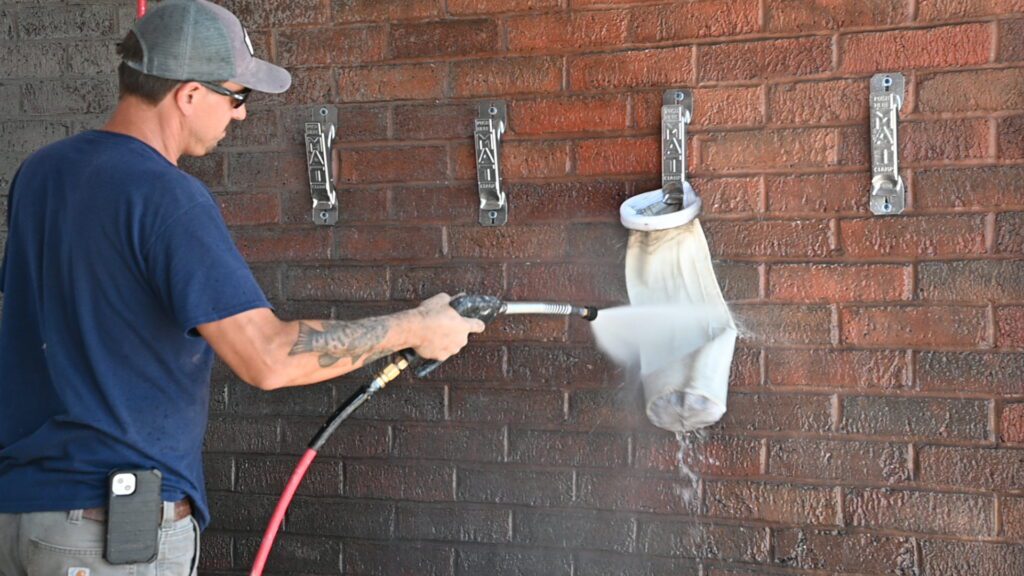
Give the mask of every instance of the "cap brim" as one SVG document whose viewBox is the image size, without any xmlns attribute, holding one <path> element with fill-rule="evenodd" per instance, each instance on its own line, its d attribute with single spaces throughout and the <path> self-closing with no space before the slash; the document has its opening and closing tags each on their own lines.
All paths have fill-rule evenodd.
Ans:
<svg viewBox="0 0 1024 576">
<path fill-rule="evenodd" d="M 284 92 L 290 87 L 292 79 L 289 72 L 283 68 L 257 58 L 253 58 L 251 66 L 230 80 L 256 91 L 275 94 Z"/>
</svg>

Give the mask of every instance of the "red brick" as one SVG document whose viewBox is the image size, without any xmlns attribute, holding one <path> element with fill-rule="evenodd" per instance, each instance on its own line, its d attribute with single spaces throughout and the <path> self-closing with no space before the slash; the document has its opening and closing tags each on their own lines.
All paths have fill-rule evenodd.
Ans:
<svg viewBox="0 0 1024 576">
<path fill-rule="evenodd" d="M 940 391 L 974 392 L 996 394 L 1019 394 L 1024 387 L 1024 357 L 1018 353 L 970 353 L 922 352 L 918 358 L 915 372 L 918 388 L 928 391 Z"/>
<path fill-rule="evenodd" d="M 955 400 L 935 398 L 889 397 L 861 396 L 844 398 L 842 402 L 843 413 L 841 427 L 845 433 L 886 436 L 986 440 L 989 435 L 989 402 L 980 400 Z"/>
<path fill-rule="evenodd" d="M 307 106 L 312 102 L 332 102 L 338 100 L 335 92 L 338 86 L 337 77 L 333 69 L 328 67 L 317 67 L 315 68 L 294 68 L 290 70 L 292 77 L 292 85 L 286 92 L 279 94 L 257 93 L 252 98 L 253 105 L 278 108 L 288 106 Z"/>
<path fill-rule="evenodd" d="M 226 184 L 227 153 L 214 152 L 201 157 L 183 157 L 179 159 L 179 168 L 201 180 L 209 189 L 218 191 L 224 189 Z M 13 177 L 14 173 L 19 165 L 21 158 L 19 158 L 17 163 L 13 164 L 9 173 L 9 177 Z M 5 202 L 3 216 L 5 225 L 7 215 L 6 211 L 7 207 Z M 8 188 L 4 188 L 6 197 Z"/>
<path fill-rule="evenodd" d="M 548 424 L 563 421 L 563 393 L 552 390 L 510 390 L 472 389 L 459 387 L 452 390 L 450 397 L 451 419 L 461 422 L 488 422 L 530 424 Z"/>
<path fill-rule="evenodd" d="M 861 482 L 895 484 L 910 480 L 910 464 L 907 444 L 798 439 L 769 440 L 768 461 L 768 474 L 798 479 L 816 479 L 846 482 Z"/>
<path fill-rule="evenodd" d="M 636 441 L 636 466 L 641 469 L 649 469 L 670 472 L 679 470 L 681 456 L 686 466 L 701 475 L 741 477 L 757 476 L 761 474 L 761 454 L 762 440 L 715 433 L 693 441 L 691 446 L 684 449 L 676 438 L 665 434 L 639 436 Z"/>
<path fill-rule="evenodd" d="M 869 527 L 923 533 L 933 533 L 977 537 L 993 535 L 994 525 L 992 500 L 990 496 L 950 494 L 884 489 L 848 489 L 844 500 L 843 515 L 846 524 L 858 527 Z"/>
<path fill-rule="evenodd" d="M 841 37 L 839 45 L 839 70 L 843 72 L 874 72 L 894 70 L 961 67 L 987 63 L 992 49 L 992 27 L 987 24 L 964 24 L 937 28 L 849 34 Z"/>
<path fill-rule="evenodd" d="M 562 64 L 560 58 L 548 57 L 519 57 L 455 62 L 451 64 L 451 77 L 452 95 L 458 97 L 500 96 L 504 98 L 510 95 L 539 93 L 560 91 L 562 84 Z"/>
<path fill-rule="evenodd" d="M 230 226 L 266 224 L 277 224 L 280 220 L 280 203 L 279 196 L 275 193 L 245 193 L 243 194 L 217 195 L 216 198 L 225 221 Z"/>
<path fill-rule="evenodd" d="M 694 110 L 690 126 L 698 128 L 716 126 L 748 126 L 764 124 L 764 117 L 762 87 L 716 87 L 714 88 L 696 88 L 691 90 Z M 633 104 L 637 127 L 643 129 L 652 129 L 660 131 L 662 102 L 662 93 L 637 92 L 633 97 Z"/>
<path fill-rule="evenodd" d="M 922 566 L 925 574 L 969 574 L 975 571 L 980 574 L 1009 574 L 1024 573 L 1024 546 L 995 543 L 968 542 L 937 540 L 922 540 L 920 545 L 922 552 Z"/>
<path fill-rule="evenodd" d="M 902 24 L 909 20 L 909 5 L 901 0 L 869 0 L 853 3 L 841 0 L 768 0 L 765 10 L 767 31 L 776 32 L 799 32 L 823 30 L 839 30 L 856 27 Z"/>
<path fill-rule="evenodd" d="M 852 80 L 833 80 L 769 85 L 768 114 L 770 122 L 774 124 L 794 124 L 802 126 L 831 123 L 865 121 L 868 117 L 868 106 L 864 105 L 868 101 L 869 83 L 861 79 Z"/>
<path fill-rule="evenodd" d="M 446 463 L 414 464 L 401 464 L 366 461 L 345 463 L 345 493 L 349 496 L 368 498 L 425 501 L 453 501 L 453 484 L 454 466 Z"/>
<path fill-rule="evenodd" d="M 450 291 L 464 291 L 468 293 L 487 294 L 497 294 L 502 292 L 504 284 L 504 275 L 500 266 L 471 263 L 461 263 L 454 266 L 432 267 L 421 266 L 395 267 L 390 270 L 390 298 L 401 300 L 422 300 L 441 292 Z"/>
<path fill-rule="evenodd" d="M 574 387 L 589 387 L 606 383 L 615 368 L 608 359 L 592 347 L 562 346 L 517 345 L 509 349 L 509 374 L 512 379 L 518 382 L 535 385 L 544 384 L 560 388 L 564 387 L 566 374 L 572 374 Z"/>
<path fill-rule="evenodd" d="M 832 70 L 832 39 L 824 37 L 807 37 L 772 40 L 765 40 L 701 46 L 698 56 L 699 63 L 698 77 L 701 82 L 712 81 L 748 80 L 780 77 L 814 75 Z"/>
<path fill-rule="evenodd" d="M 293 263 L 305 261 L 326 259 L 330 257 L 332 241 L 330 229 L 322 229 L 312 230 L 308 226 L 301 228 L 275 228 L 271 230 L 262 230 L 250 229 L 233 231 L 233 238 L 246 262 L 286 262 Z"/>
<path fill-rule="evenodd" d="M 1000 439 L 1005 442 L 1018 443 L 1024 443 L 1024 403 L 1018 403 L 1005 404 L 1000 413 Z"/>
<path fill-rule="evenodd" d="M 1003 520 L 1002 533 L 1000 534 L 1017 542 L 1024 541 L 1024 498 L 1018 497 L 1004 497 L 1000 499 L 1001 513 Z"/>
<path fill-rule="evenodd" d="M 455 15 L 515 12 L 543 11 L 561 7 L 563 0 L 447 0 L 447 9 L 450 14 Z"/>
<path fill-rule="evenodd" d="M 407 424 L 394 425 L 391 451 L 394 456 L 406 458 L 491 462 L 501 461 L 504 457 L 504 432 L 499 428 L 487 428 L 456 426 L 448 424 L 425 425 Z"/>
<path fill-rule="evenodd" d="M 492 228 L 478 226 L 450 228 L 448 233 L 451 253 L 453 258 L 533 260 L 554 260 L 563 255 L 566 238 L 566 229 L 562 226 L 507 226 Z"/>
<path fill-rule="evenodd" d="M 433 422 L 445 419 L 445 396 L 443 387 L 420 382 L 412 386 L 393 385 L 384 394 L 379 394 L 361 407 L 351 418 L 364 420 L 409 422 L 414 421 L 428 421 Z M 346 398 L 354 392 L 354 387 L 338 393 L 338 398 Z M 366 382 L 365 377 L 359 379 L 361 385 Z"/>
<path fill-rule="evenodd" d="M 687 557 L 702 559 L 712 558 L 721 561 L 752 562 L 767 562 L 769 546 L 766 530 L 761 528 L 700 522 L 696 523 L 689 519 L 651 518 L 641 522 L 638 552 L 648 555 Z M 698 574 L 697 569 L 684 571 L 651 572 L 653 574 Z"/>
<path fill-rule="evenodd" d="M 524 300 L 559 300 L 585 302 L 589 305 L 597 305 L 610 302 L 622 302 L 626 300 L 626 294 L 623 268 L 621 264 L 609 265 L 601 265 L 573 263 L 539 264 L 511 264 L 508 269 L 508 280 L 507 297 L 511 299 Z"/>
<path fill-rule="evenodd" d="M 276 43 L 276 64 L 287 67 L 307 66 L 354 65 L 384 60 L 386 52 L 386 29 L 382 26 L 364 26 L 360 27 L 322 28 L 295 30 L 282 30 L 278 32 Z"/>
<path fill-rule="evenodd" d="M 394 133 L 397 139 L 457 139 L 470 138 L 473 134 L 473 120 L 476 114 L 475 106 L 469 103 L 444 104 L 433 103 L 425 104 L 396 105 L 393 112 L 394 118 Z"/>
<path fill-rule="evenodd" d="M 252 148 L 260 146 L 267 146 L 280 145 L 283 140 L 278 120 L 278 112 L 273 109 L 251 109 L 247 103 L 246 119 L 241 122 L 235 122 L 230 125 L 227 136 L 218 145 L 219 151 L 228 148 Z M 304 142 L 304 137 L 294 133 L 293 143 Z M 302 118 L 303 123 L 309 116 L 309 109 Z M 193 157 L 193 160 L 204 160 L 207 156 L 197 158 Z M 286 125 L 295 126 L 296 122 Z"/>
<path fill-rule="evenodd" d="M 329 571 L 350 574 L 382 575 L 389 574 L 413 574 L 425 576 L 452 576 L 451 567 L 453 563 L 453 551 L 450 547 L 437 545 L 420 545 L 404 542 L 400 544 L 375 542 L 345 541 L 340 568 L 336 565 Z"/>
<path fill-rule="evenodd" d="M 379 261 L 383 256 L 392 261 L 441 258 L 444 251 L 441 230 L 436 227 L 413 227 L 391 228 L 376 226 L 351 226 L 337 230 L 337 256 L 342 259 L 365 260 Z"/>
<path fill-rule="evenodd" d="M 635 545 L 635 520 L 627 517 L 587 511 L 553 511 L 524 509 L 514 511 L 514 520 L 513 543 L 526 545 L 605 550 L 623 553 L 631 551 Z"/>
<path fill-rule="evenodd" d="M 840 236 L 845 255 L 859 258 L 879 256 L 953 256 L 979 254 L 985 253 L 984 220 L 983 216 L 902 216 L 898 218 L 878 219 L 880 218 L 844 220 L 840 222 Z"/>
<path fill-rule="evenodd" d="M 811 344 L 826 345 L 831 342 L 832 324 L 831 312 L 827 306 L 819 305 L 748 304 L 736 304 L 731 307 L 736 322 L 741 328 L 741 341 L 764 346 L 795 344 Z"/>
<path fill-rule="evenodd" d="M 501 159 L 502 177 L 512 179 L 534 179 L 555 177 L 567 175 L 569 168 L 569 144 L 557 141 L 509 141 L 501 148 Z"/>
<path fill-rule="evenodd" d="M 602 11 L 598 12 L 580 12 L 564 14 L 549 14 L 514 17 L 506 20 L 506 30 L 508 38 L 508 48 L 510 52 L 535 51 L 555 51 L 562 53 L 582 49 L 609 46 L 620 46 L 626 43 L 628 29 L 629 15 L 624 11 Z"/>
<path fill-rule="evenodd" d="M 361 21 L 390 22 L 396 20 L 429 18 L 442 15 L 442 2 L 438 0 L 332 0 L 331 5 L 333 18 L 337 22 L 354 22 Z"/>
<path fill-rule="evenodd" d="M 412 540 L 437 540 L 463 542 L 507 543 L 511 541 L 511 511 L 506 509 L 459 505 L 439 505 L 403 504 L 398 506 L 396 518 L 396 533 L 400 538 Z"/>
<path fill-rule="evenodd" d="M 322 300 L 343 301 L 360 300 L 365 301 L 386 300 L 388 296 L 388 287 L 387 270 L 377 266 L 346 266 L 344 267 L 290 267 L 286 273 L 285 282 L 285 293 L 290 300 Z"/>
<path fill-rule="evenodd" d="M 278 495 L 282 489 L 283 479 L 289 476 L 296 464 L 296 458 L 292 456 L 254 456 L 237 458 L 236 465 L 236 474 L 238 479 L 235 488 L 238 492 L 247 493 Z M 310 467 L 308 475 L 303 480 L 301 495 L 336 496 L 342 494 L 342 465 L 341 461 L 324 458 L 319 458 L 314 466 Z"/>
<path fill-rule="evenodd" d="M 594 180 L 588 179 L 563 182 L 523 183 L 517 182 L 508 182 L 505 190 L 511 200 L 512 217 L 518 221 L 535 223 L 572 220 L 613 219 L 618 222 L 618 206 L 629 197 L 625 183 L 612 180 Z"/>
<path fill-rule="evenodd" d="M 774 175 L 766 177 L 767 201 L 768 211 L 789 214 L 811 213 L 818 214 L 852 213 L 867 214 L 870 188 L 870 174 L 865 173 L 849 174 Z"/>
<path fill-rule="evenodd" d="M 838 133 L 830 129 L 779 129 L 762 131 L 728 132 L 699 138 L 700 168 L 704 170 L 719 172 L 791 168 L 805 168 L 831 166 L 838 146 Z"/>
<path fill-rule="evenodd" d="M 1024 207 L 1024 197 L 1017 187 L 1024 179 L 1024 166 L 1001 166 L 997 167 L 964 168 L 960 169 L 946 168 L 916 172 L 914 183 L 914 200 L 917 207 L 924 209 L 970 208 L 995 208 Z"/>
<path fill-rule="evenodd" d="M 305 156 L 292 153 L 270 152 L 231 154 L 228 158 L 228 182 L 232 189 L 245 190 L 263 188 L 289 189 L 304 188 L 308 191 L 308 176 Z"/>
<path fill-rule="evenodd" d="M 394 503 L 352 500 L 333 501 L 321 499 L 307 499 L 297 498 L 290 508 L 288 518 L 288 532 L 354 538 L 388 539 L 391 535 L 391 530 L 394 520 Z M 267 517 L 265 514 L 253 531 L 263 529 Z M 248 503 L 238 502 L 238 508 L 245 509 L 249 507 Z M 238 530 L 239 526 L 231 526 L 232 530 Z"/>
<path fill-rule="evenodd" d="M 746 348 L 741 346 L 735 350 L 730 374 L 729 387 L 732 389 L 749 389 L 759 387 L 762 383 L 761 354 L 759 350 L 752 348 Z"/>
<path fill-rule="evenodd" d="M 660 142 L 653 137 L 642 138 L 621 138 L 579 141 L 575 144 L 576 172 L 583 175 L 657 173 L 660 169 Z"/>
<path fill-rule="evenodd" d="M 390 195 L 390 203 L 385 199 L 378 199 L 381 204 L 389 205 L 389 219 L 396 222 L 411 222 L 445 224 L 469 224 L 478 222 L 479 208 L 479 197 L 475 184 L 466 184 L 442 185 L 402 186 L 393 188 Z M 350 194 L 340 195 L 343 203 Z"/>
<path fill-rule="evenodd" d="M 768 385 L 776 387 L 815 387 L 860 390 L 880 389 L 894 390 L 908 387 L 906 354 L 890 351 L 805 350 L 772 349 L 767 351 L 766 368 Z"/>
<path fill-rule="evenodd" d="M 1007 159 L 1019 159 L 1024 158 L 1024 115 L 1019 115 L 999 119 L 998 124 L 998 154 L 1000 158 Z"/>
<path fill-rule="evenodd" d="M 435 181 L 442 181 L 446 178 L 447 166 L 447 153 L 445 148 L 440 146 L 420 146 L 416 147 L 394 147 L 348 148 L 341 150 L 341 167 L 339 181 L 348 184 L 362 184 L 382 182 Z"/>
<path fill-rule="evenodd" d="M 1024 212 L 1018 212 L 1014 213 L 1005 213 L 997 215 L 996 222 L 996 252 L 1000 254 L 1013 255 L 1019 256 L 1024 255 Z"/>
<path fill-rule="evenodd" d="M 839 525 L 840 516 L 833 490 L 827 487 L 816 487 L 769 483 L 736 481 L 732 482 L 707 482 L 705 488 L 705 499 L 708 515 L 713 517 L 754 519 L 771 522 L 779 522 L 806 525 Z"/>
<path fill-rule="evenodd" d="M 389 425 L 374 422 L 350 420 L 344 424 L 343 433 L 335 435 L 319 452 L 320 457 L 386 458 L 389 450 Z M 325 416 L 315 418 L 289 419 L 282 421 L 282 445 L 292 447 L 304 446 L 321 427 Z M 333 410 L 333 402 L 329 399 L 320 402 L 319 406 L 321 413 L 326 414 L 329 406 Z"/>
<path fill-rule="evenodd" d="M 692 63 L 692 48 L 688 46 L 669 48 L 628 51 L 609 54 L 588 55 L 571 58 L 568 65 L 570 86 L 575 91 L 602 90 L 672 85 L 693 83 L 695 78 Z"/>
<path fill-rule="evenodd" d="M 831 396 L 825 395 L 790 394 L 756 394 L 739 393 L 730 395 L 728 409 L 720 425 L 726 431 L 770 431 L 775 432 L 788 431 L 825 433 L 832 429 Z"/>
<path fill-rule="evenodd" d="M 1001 447 L 995 448 L 935 446 L 921 446 L 918 451 L 919 467 L 919 481 L 931 487 L 994 491 L 1006 491 L 1019 490 L 1024 472 L 1024 450 Z"/>
<path fill-rule="evenodd" d="M 877 264 L 866 265 L 810 264 L 780 264 L 769 267 L 768 294 L 771 299 L 805 302 L 859 302 L 903 300 L 909 296 L 909 266 Z"/>
<path fill-rule="evenodd" d="M 645 557 L 603 552 L 584 552 L 574 555 L 574 561 L 575 573 L 593 576 L 619 576 L 645 574 L 698 574 L 699 566 L 695 559 L 677 559 Z"/>
<path fill-rule="evenodd" d="M 925 20 L 955 19 L 1020 12 L 1024 10 L 1024 4 L 1019 0 L 921 0 L 918 9 L 918 19 Z"/>
<path fill-rule="evenodd" d="M 713 262 L 718 283 L 727 302 L 733 302 L 743 300 L 755 300 L 759 298 L 760 273 L 756 264 L 720 262 Z"/>
<path fill-rule="evenodd" d="M 567 423 L 585 430 L 605 429 L 614 430 L 632 430 L 646 423 L 641 395 L 638 390 L 582 389 L 569 392 Z M 653 429 L 648 423 L 648 428 Z"/>
<path fill-rule="evenodd" d="M 989 301 L 1002 302 L 1019 302 L 1024 291 L 1024 271 L 1018 263 L 1010 260 L 967 260 L 963 261 L 920 263 L 918 271 L 918 297 L 928 300 L 974 302 L 981 303 Z"/>
<path fill-rule="evenodd" d="M 356 142 L 363 141 L 384 140 L 388 139 L 388 108 L 384 106 L 356 104 L 350 105 L 338 105 L 339 121 L 336 142 Z M 310 118 L 310 107 L 305 107 L 280 111 L 282 126 L 293 127 L 299 126 Z M 300 130 L 290 130 L 293 144 L 301 146 L 305 144 Z M 239 138 L 240 143 L 246 143 L 245 139 Z"/>
<path fill-rule="evenodd" d="M 457 470 L 457 500 L 468 502 L 482 502 L 502 504 L 522 504 L 532 506 L 567 506 L 573 501 L 573 471 L 564 470 L 529 470 L 517 469 L 506 466 L 486 468 L 477 468 L 460 466 Z"/>
<path fill-rule="evenodd" d="M 341 101 L 352 102 L 406 100 L 440 98 L 443 93 L 448 68 L 442 64 L 428 63 L 424 64 L 394 65 L 388 66 L 343 67 L 338 70 L 338 93 Z"/>
<path fill-rule="evenodd" d="M 614 473 L 602 473 L 583 471 L 578 474 L 577 503 L 589 509 L 644 512 L 666 514 L 693 514 L 697 512 L 700 504 L 695 493 L 692 498 L 686 495 L 693 487 L 691 481 L 686 477 L 636 475 L 621 471 Z"/>
<path fill-rule="evenodd" d="M 998 61 L 1005 62 L 1024 61 L 1024 19 L 1017 19 L 1015 20 L 1000 20 L 999 34 Z"/>
<path fill-rule="evenodd" d="M 441 56 L 469 56 L 497 52 L 500 48 L 495 40 L 498 34 L 498 26 L 496 21 L 488 19 L 474 19 L 470 20 L 440 21 L 392 25 L 390 29 L 390 41 L 391 53 L 394 58 L 423 58 Z"/>
<path fill-rule="evenodd" d="M 629 459 L 628 438 L 621 434 L 596 432 L 582 432 L 518 430 L 514 429 L 509 432 L 508 444 L 509 448 L 509 462 L 536 465 L 597 467 L 625 467 Z"/>
<path fill-rule="evenodd" d="M 528 316 L 514 315 L 510 316 L 500 316 L 492 322 L 484 333 L 474 337 L 478 342 L 495 341 L 506 342 L 510 341 L 539 342 L 565 342 L 567 338 L 567 324 L 570 319 L 556 316 Z"/>
<path fill-rule="evenodd" d="M 999 348 L 1020 349 L 1024 348 L 1024 306 L 996 307 L 996 346 Z"/>
<path fill-rule="evenodd" d="M 1019 88 L 1024 82 L 1024 69 L 1012 68 L 1008 69 L 976 70 L 952 72 L 926 75 L 918 80 L 919 91 L 917 101 L 917 107 L 920 111 L 929 113 L 946 112 L 1000 111 L 1024 108 L 1024 93 Z M 962 90 L 962 86 L 974 86 L 970 91 Z"/>
<path fill-rule="evenodd" d="M 779 220 L 766 220 L 746 222 L 716 221 L 703 223 L 713 258 L 776 257 L 824 257 L 832 252 L 829 242 L 829 228 L 825 221 L 803 220 L 789 221 Z"/>
<path fill-rule="evenodd" d="M 554 576 L 569 576 L 572 572 L 572 556 L 568 551 L 537 548 L 523 548 L 495 547 L 487 548 L 476 547 L 472 548 L 459 549 L 456 558 L 457 574 L 484 574 L 494 576 L 515 576 L 527 574 L 550 574 Z"/>
<path fill-rule="evenodd" d="M 633 42 L 660 42 L 670 40 L 689 41 L 696 38 L 733 36 L 754 33 L 760 31 L 758 5 L 742 0 L 699 0 L 688 3 L 684 10 L 672 5 L 640 7 L 632 11 L 632 24 Z"/>
<path fill-rule="evenodd" d="M 852 306 L 840 308 L 840 319 L 843 343 L 854 346 L 925 347 L 947 347 L 972 348 L 988 346 L 987 309 L 979 307 L 958 306 Z"/>
<path fill-rule="evenodd" d="M 460 381 L 479 382 L 494 385 L 505 378 L 506 353 L 503 347 L 488 346 L 475 344 L 448 360 L 432 373 L 425 378 L 428 380 L 442 382 Z"/>
<path fill-rule="evenodd" d="M 628 122 L 628 99 L 620 94 L 611 96 L 579 96 L 523 100 L 513 100 L 510 105 L 509 117 L 514 119 L 512 126 L 516 134 L 541 134 L 593 132 L 625 129 Z"/>
<path fill-rule="evenodd" d="M 924 122 L 907 122 L 900 125 L 898 136 L 900 158 L 906 162 L 927 162 L 961 160 L 986 158 L 991 156 L 991 127 L 990 120 L 980 119 L 970 120 L 939 120 Z"/>
<path fill-rule="evenodd" d="M 317 0 L 298 0 L 294 2 L 282 3 L 268 3 L 243 0 L 229 0 L 224 6 L 233 11 L 241 22 L 245 24 L 250 30 L 269 29 L 281 22 L 286 22 L 300 26 L 321 23 L 328 20 L 324 2 Z M 254 43 L 256 47 L 269 45 L 265 43 Z M 257 57 L 267 57 L 260 54 L 257 48 Z"/>
</svg>

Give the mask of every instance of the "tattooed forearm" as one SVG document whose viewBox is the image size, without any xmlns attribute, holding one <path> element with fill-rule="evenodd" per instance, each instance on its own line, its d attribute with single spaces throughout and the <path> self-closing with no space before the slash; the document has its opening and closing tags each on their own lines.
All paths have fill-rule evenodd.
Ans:
<svg viewBox="0 0 1024 576">
<path fill-rule="evenodd" d="M 392 351 L 376 349 L 388 334 L 390 322 L 383 318 L 369 318 L 350 322 L 332 321 L 322 322 L 324 330 L 318 330 L 303 322 L 299 322 L 299 335 L 288 355 L 294 355 L 311 352 L 319 353 L 319 366 L 324 367 L 331 366 L 344 357 L 356 363 L 365 358 L 366 364 Z"/>
</svg>

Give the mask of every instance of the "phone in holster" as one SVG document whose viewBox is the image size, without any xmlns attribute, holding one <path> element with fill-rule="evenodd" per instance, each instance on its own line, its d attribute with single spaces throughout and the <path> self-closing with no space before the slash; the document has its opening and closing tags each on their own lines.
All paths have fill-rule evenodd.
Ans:
<svg viewBox="0 0 1024 576">
<path fill-rule="evenodd" d="M 136 469 L 132 470 L 115 470 L 108 476 L 108 499 L 105 559 L 111 564 L 149 563 L 156 559 L 162 508 L 161 486 L 162 476 L 159 470 Z"/>
</svg>

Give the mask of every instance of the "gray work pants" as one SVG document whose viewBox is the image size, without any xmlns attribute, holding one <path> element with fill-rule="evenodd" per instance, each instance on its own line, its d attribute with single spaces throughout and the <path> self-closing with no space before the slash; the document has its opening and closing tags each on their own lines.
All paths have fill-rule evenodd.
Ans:
<svg viewBox="0 0 1024 576">
<path fill-rule="evenodd" d="M 192 576 L 196 574 L 199 556 L 199 531 L 197 522 L 190 516 L 174 522 L 174 503 L 164 503 L 164 520 L 160 528 L 158 557 L 154 562 L 147 564 L 110 565 L 103 557 L 106 523 L 82 518 L 82 510 L 12 514 L 0 514 L 0 576 Z"/>
</svg>

